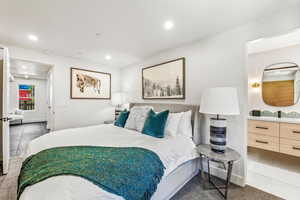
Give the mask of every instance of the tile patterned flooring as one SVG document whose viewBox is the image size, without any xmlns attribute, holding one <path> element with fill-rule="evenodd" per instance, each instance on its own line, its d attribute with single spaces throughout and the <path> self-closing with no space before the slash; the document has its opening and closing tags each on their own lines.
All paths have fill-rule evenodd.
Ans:
<svg viewBox="0 0 300 200">
<path fill-rule="evenodd" d="M 220 196 L 216 190 L 209 190 L 206 180 L 201 180 L 200 175 L 196 176 L 179 191 L 171 200 L 222 200 L 221 196 Z M 4 176 L 0 176 L 0 200 L 16 200 L 17 182 L 18 175 L 21 167 L 22 161 L 21 157 L 14 157 L 11 159 L 9 173 Z M 15 148 L 12 149 L 12 153 L 19 154 L 24 149 L 25 143 L 38 136 L 46 133 L 45 124 L 25 124 L 24 127 L 15 127 L 15 132 L 13 131 L 16 137 L 20 141 L 16 142 L 13 142 Z M 279 200 L 281 199 L 274 196 L 251 187 L 247 186 L 243 188 L 233 185 L 231 186 L 228 199 L 231 200 Z M 27 138 L 24 140 L 20 139 L 22 138 Z M 18 129 L 19 133 L 16 133 Z M 26 134 L 26 137 L 23 135 Z"/>
<path fill-rule="evenodd" d="M 10 128 L 10 153 L 11 157 L 18 156 L 23 152 L 29 142 L 34 139 L 38 137 L 47 133 L 49 132 L 46 128 L 46 122 L 40 122 L 38 123 L 31 123 L 19 125 L 11 125 Z"/>
</svg>

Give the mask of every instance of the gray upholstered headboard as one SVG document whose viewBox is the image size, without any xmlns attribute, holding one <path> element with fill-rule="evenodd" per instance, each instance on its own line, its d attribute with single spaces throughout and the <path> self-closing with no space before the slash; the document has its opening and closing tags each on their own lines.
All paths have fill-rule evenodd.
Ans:
<svg viewBox="0 0 300 200">
<path fill-rule="evenodd" d="M 130 103 L 129 106 L 130 110 L 133 106 L 144 106 L 146 105 L 151 106 L 153 107 L 155 111 L 160 112 L 166 110 L 168 110 L 173 113 L 184 112 L 191 110 L 192 112 L 192 118 L 193 136 L 194 143 L 197 145 L 201 143 L 201 137 L 202 139 L 200 132 L 200 120 L 199 105 L 178 104 L 170 104 L 152 103 Z"/>
</svg>

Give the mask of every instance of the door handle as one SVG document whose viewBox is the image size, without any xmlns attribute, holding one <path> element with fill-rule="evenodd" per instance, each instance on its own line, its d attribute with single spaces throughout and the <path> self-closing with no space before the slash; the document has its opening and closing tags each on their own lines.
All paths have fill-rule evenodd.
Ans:
<svg viewBox="0 0 300 200">
<path fill-rule="evenodd" d="M 293 149 L 296 150 L 300 150 L 300 148 L 298 147 L 293 146 Z"/>
<path fill-rule="evenodd" d="M 268 144 L 268 142 L 259 140 L 256 140 L 257 143 Z"/>
<path fill-rule="evenodd" d="M 266 127 L 256 126 L 257 129 L 262 129 L 267 130 L 269 128 Z"/>
<path fill-rule="evenodd" d="M 300 131 L 293 131 L 293 133 L 300 134 Z"/>
</svg>

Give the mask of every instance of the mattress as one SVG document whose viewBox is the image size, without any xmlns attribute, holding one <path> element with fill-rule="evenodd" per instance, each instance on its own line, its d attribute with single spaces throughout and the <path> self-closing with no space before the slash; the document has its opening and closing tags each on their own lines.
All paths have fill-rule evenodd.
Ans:
<svg viewBox="0 0 300 200">
<path fill-rule="evenodd" d="M 24 159 L 45 149 L 64 146 L 87 146 L 85 145 L 96 146 L 125 147 L 138 147 L 148 149 L 156 153 L 160 158 L 166 168 L 162 182 L 180 166 L 198 157 L 195 146 L 191 138 L 183 137 L 169 137 L 161 139 L 142 134 L 138 132 L 106 124 L 104 125 L 92 126 L 88 127 L 60 130 L 62 131 L 55 131 L 31 141 L 26 151 L 23 156 Z M 50 178 L 36 184 L 25 189 L 20 198 L 20 200 L 51 200 L 55 199 L 66 200 L 80 200 L 84 199 L 89 200 L 123 200 L 123 197 L 107 192 L 88 181 L 79 177 L 64 175 Z M 158 199 L 164 198 L 155 193 L 153 198 Z M 184 175 L 186 179 L 194 174 Z M 158 189 L 159 192 L 160 185 Z"/>
</svg>

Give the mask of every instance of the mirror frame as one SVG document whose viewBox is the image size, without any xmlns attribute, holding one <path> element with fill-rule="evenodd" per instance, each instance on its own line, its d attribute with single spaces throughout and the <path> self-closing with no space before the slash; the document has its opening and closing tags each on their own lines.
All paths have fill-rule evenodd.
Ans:
<svg viewBox="0 0 300 200">
<path fill-rule="evenodd" d="M 296 105 L 299 102 L 300 96 L 299 94 L 298 97 L 296 101 L 294 101 L 294 104 L 285 106 L 281 106 L 271 105 L 265 102 L 263 94 L 263 85 L 264 75 L 265 71 L 270 71 L 280 69 L 284 69 L 293 68 L 297 67 L 299 72 L 300 70 L 300 68 L 298 64 L 294 62 L 277 62 L 279 63 L 274 63 L 266 66 L 263 70 L 261 82 L 261 97 L 264 103 L 269 106 L 278 107 L 285 107 L 292 106 Z M 273 68 L 273 69 L 270 67 L 277 65 L 284 65 L 282 64 L 289 65 L 289 66 L 283 67 Z"/>
</svg>

